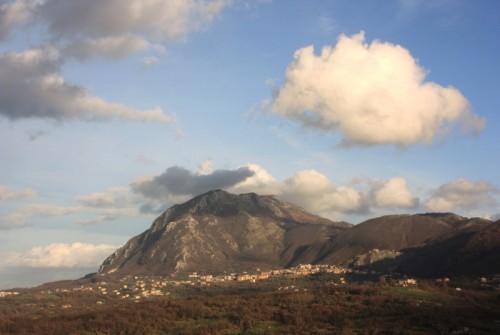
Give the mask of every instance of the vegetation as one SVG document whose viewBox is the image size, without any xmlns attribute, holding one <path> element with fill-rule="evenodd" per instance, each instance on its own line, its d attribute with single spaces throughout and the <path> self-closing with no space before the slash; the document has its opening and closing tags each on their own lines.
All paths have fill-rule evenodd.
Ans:
<svg viewBox="0 0 500 335">
<path fill-rule="evenodd" d="M 284 284 L 270 282 L 266 285 L 230 287 L 223 291 L 220 286 L 188 291 L 182 288 L 168 296 L 153 297 L 137 302 L 111 297 L 103 299 L 95 293 L 46 293 L 27 291 L 19 295 L 0 299 L 0 334 L 179 334 L 500 334 L 500 294 L 497 290 L 478 287 L 459 290 L 431 282 L 419 283 L 418 287 L 399 287 L 392 284 L 365 282 L 340 285 L 322 278 L 309 278 L 301 281 L 290 282 L 288 288 L 278 290 L 277 285 Z"/>
</svg>

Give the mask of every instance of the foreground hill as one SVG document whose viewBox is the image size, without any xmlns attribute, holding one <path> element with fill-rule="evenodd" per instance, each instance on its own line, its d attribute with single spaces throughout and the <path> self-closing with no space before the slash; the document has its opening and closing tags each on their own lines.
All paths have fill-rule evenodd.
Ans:
<svg viewBox="0 0 500 335">
<path fill-rule="evenodd" d="M 175 274 L 193 272 L 216 273 L 285 267 L 300 261 L 302 251 L 311 245 L 323 243 L 340 232 L 348 229 L 351 225 L 344 222 L 334 222 L 309 213 L 297 206 L 279 200 L 271 196 L 260 196 L 252 193 L 248 194 L 236 195 L 217 190 L 199 196 L 183 204 L 174 206 L 158 217 L 147 231 L 133 238 L 104 261 L 99 271 L 103 274 L 116 273 L 127 274 Z"/>
</svg>

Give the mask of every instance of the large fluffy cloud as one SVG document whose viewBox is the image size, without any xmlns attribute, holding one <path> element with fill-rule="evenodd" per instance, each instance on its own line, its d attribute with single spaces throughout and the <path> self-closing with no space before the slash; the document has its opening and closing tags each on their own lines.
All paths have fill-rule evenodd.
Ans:
<svg viewBox="0 0 500 335">
<path fill-rule="evenodd" d="M 399 177 L 387 180 L 375 181 L 371 180 L 358 187 L 352 185 L 336 186 L 323 174 L 315 170 L 306 170 L 300 171 L 283 180 L 278 180 L 262 167 L 255 164 L 251 164 L 232 170 L 218 170 L 212 171 L 211 161 L 205 161 L 198 170 L 192 171 L 185 168 L 176 166 L 171 167 L 159 176 L 139 178 L 131 184 L 131 189 L 145 198 L 141 208 L 142 212 L 160 212 L 170 205 L 188 200 L 189 198 L 213 189 L 224 189 L 234 193 L 253 193 L 275 195 L 286 201 L 296 204 L 316 213 L 331 217 L 338 217 L 345 214 L 367 214 L 371 208 L 415 208 L 418 202 L 406 185 L 405 179 Z M 93 197 L 93 201 L 107 202 L 107 198 Z M 391 197 L 391 191 L 396 195 Z"/>
<path fill-rule="evenodd" d="M 445 134 L 456 124 L 461 124 L 464 131 L 480 132 L 485 125 L 485 121 L 472 113 L 468 100 L 456 89 L 425 81 L 426 72 L 405 48 L 389 43 L 375 40 L 370 44 L 365 43 L 365 36 L 363 32 L 352 36 L 340 35 L 336 45 L 324 47 L 319 55 L 315 55 L 312 46 L 300 49 L 294 54 L 294 61 L 287 67 L 285 84 L 278 91 L 270 106 L 272 112 L 297 120 L 304 125 L 329 130 L 340 130 L 345 145 L 373 145 L 390 144 L 406 146 L 419 142 L 429 144 L 438 136 Z"/>
<path fill-rule="evenodd" d="M 380 182 L 373 187 L 371 194 L 372 201 L 377 207 L 388 208 L 406 208 L 411 209 L 417 207 L 419 202 L 418 198 L 415 198 L 409 189 L 408 189 L 406 180 L 401 177 L 397 177 L 384 181 Z"/>
<path fill-rule="evenodd" d="M 492 206 L 496 204 L 494 194 L 498 192 L 498 191 L 491 183 L 484 181 L 475 182 L 464 179 L 456 179 L 440 186 L 432 192 L 432 196 L 428 200 L 425 205 L 428 210 L 438 212 L 448 212 L 457 209 L 470 210 L 485 206 Z"/>
<path fill-rule="evenodd" d="M 274 177 L 262 167 L 254 164 L 249 164 L 248 168 L 254 172 L 253 176 L 229 189 L 231 191 L 236 193 L 255 192 L 261 194 L 270 194 L 277 195 L 282 199 L 300 206 L 315 213 L 330 217 L 338 218 L 346 214 L 367 214 L 373 209 L 415 209 L 418 205 L 418 198 L 414 197 L 408 187 L 405 178 L 397 177 L 385 180 L 366 180 L 348 185 L 335 185 L 327 176 L 313 169 L 300 171 L 283 180 L 279 180 Z"/>
<path fill-rule="evenodd" d="M 305 170 L 297 173 L 283 181 L 282 188 L 280 196 L 285 200 L 302 206 L 309 210 L 318 213 L 336 212 L 351 213 L 363 212 L 367 210 L 367 206 L 364 195 L 354 188 L 345 186 L 335 187 L 329 179 L 324 175 L 314 170 Z"/>
<path fill-rule="evenodd" d="M 0 263 L 4 267 L 16 267 L 55 268 L 61 267 L 70 268 L 96 268 L 101 264 L 104 259 L 116 250 L 117 246 L 105 244 L 100 244 L 96 245 L 92 244 L 77 242 L 69 244 L 61 243 L 56 243 L 45 246 L 35 247 L 23 253 L 13 253 L 2 255 L 3 260 Z"/>
</svg>

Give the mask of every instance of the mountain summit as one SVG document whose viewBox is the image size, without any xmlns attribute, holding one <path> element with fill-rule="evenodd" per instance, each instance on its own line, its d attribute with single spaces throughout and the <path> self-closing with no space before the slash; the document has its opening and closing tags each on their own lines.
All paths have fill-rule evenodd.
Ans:
<svg viewBox="0 0 500 335">
<path fill-rule="evenodd" d="M 310 213 L 299 207 L 279 200 L 273 196 L 260 196 L 254 193 L 236 195 L 220 190 L 208 192 L 182 204 L 173 206 L 156 219 L 148 230 L 132 239 L 105 260 L 98 273 L 107 274 L 116 272 L 122 274 L 155 274 L 162 275 L 195 272 L 218 273 L 282 267 L 294 265 L 308 259 L 307 250 L 316 245 L 320 245 L 351 226 L 344 222 L 334 222 Z"/>
</svg>

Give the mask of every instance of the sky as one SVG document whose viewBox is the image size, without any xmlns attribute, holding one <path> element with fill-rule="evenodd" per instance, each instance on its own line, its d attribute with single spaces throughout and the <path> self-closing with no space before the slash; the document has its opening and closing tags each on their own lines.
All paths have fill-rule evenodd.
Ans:
<svg viewBox="0 0 500 335">
<path fill-rule="evenodd" d="M 214 188 L 236 193 L 272 194 L 322 216 L 355 224 L 376 216 L 405 213 L 452 212 L 469 217 L 500 218 L 500 151 L 500 61 L 500 2 L 493 0 L 383 0 L 379 1 L 283 0 L 0 0 L 0 289 L 36 285 L 52 280 L 77 278 L 97 270 L 104 259 L 133 236 L 142 232 L 166 209 Z"/>
</svg>

